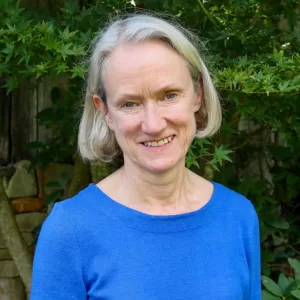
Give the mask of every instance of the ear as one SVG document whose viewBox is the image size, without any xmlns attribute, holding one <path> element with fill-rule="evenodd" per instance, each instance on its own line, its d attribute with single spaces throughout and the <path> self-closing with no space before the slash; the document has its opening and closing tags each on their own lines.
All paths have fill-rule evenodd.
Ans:
<svg viewBox="0 0 300 300">
<path fill-rule="evenodd" d="M 106 107 L 104 103 L 101 98 L 97 95 L 95 95 L 97 94 L 93 95 L 93 100 L 94 104 L 98 110 L 104 113 L 106 112 Z"/>
<path fill-rule="evenodd" d="M 113 123 L 109 112 L 108 111 L 107 107 L 104 103 L 102 99 L 97 95 L 95 95 L 97 94 L 93 95 L 93 100 L 94 104 L 98 110 L 104 114 L 105 114 L 105 119 L 106 123 L 111 130 L 113 131 L 114 129 Z"/>
<path fill-rule="evenodd" d="M 194 104 L 194 112 L 197 112 L 200 108 L 202 103 L 203 97 L 203 78 L 201 73 L 199 73 L 199 83 L 198 81 L 199 87 L 197 93 L 196 91 L 196 96 Z"/>
</svg>

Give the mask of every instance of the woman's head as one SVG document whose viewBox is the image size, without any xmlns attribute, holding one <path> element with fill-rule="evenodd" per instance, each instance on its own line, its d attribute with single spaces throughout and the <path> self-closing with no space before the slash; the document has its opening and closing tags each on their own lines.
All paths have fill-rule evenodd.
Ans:
<svg viewBox="0 0 300 300">
<path fill-rule="evenodd" d="M 167 146 L 153 151 L 144 153 L 143 143 L 147 142 L 152 147 L 151 141 L 157 141 L 161 138 L 177 137 L 171 142 L 175 145 L 176 138 L 180 149 L 180 158 L 185 155 L 188 147 L 195 136 L 200 138 L 213 135 L 219 128 L 221 120 L 221 111 L 218 97 L 206 67 L 193 43 L 193 36 L 182 28 L 155 17 L 143 15 L 135 15 L 114 22 L 96 39 L 91 57 L 84 110 L 79 131 L 79 149 L 83 157 L 92 160 L 109 161 L 121 151 L 135 161 L 141 159 L 139 156 L 148 153 L 150 161 L 159 159 L 159 155 Z M 120 105 L 121 97 L 124 104 Z"/>
</svg>

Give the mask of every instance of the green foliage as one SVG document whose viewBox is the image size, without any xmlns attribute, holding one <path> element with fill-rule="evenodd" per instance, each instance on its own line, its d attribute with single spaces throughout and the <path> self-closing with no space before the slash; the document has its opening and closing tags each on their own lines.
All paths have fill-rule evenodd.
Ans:
<svg viewBox="0 0 300 300">
<path fill-rule="evenodd" d="M 300 299 L 300 261 L 293 259 L 288 259 L 289 262 L 295 273 L 295 277 L 289 277 L 282 273 L 280 273 L 278 278 L 278 282 L 276 283 L 270 278 L 266 276 L 262 276 L 262 282 L 265 289 L 262 292 L 262 300 L 283 299 L 289 300 Z"/>
<path fill-rule="evenodd" d="M 37 79 L 47 74 L 52 75 L 58 74 L 62 72 L 68 72 L 74 75 L 74 71 L 71 66 L 72 62 L 75 58 L 84 54 L 84 47 L 80 42 L 78 36 L 78 31 L 69 31 L 68 26 L 62 31 L 55 26 L 55 22 L 51 21 L 42 21 L 34 23 L 26 14 L 23 9 L 20 9 L 12 4 L 6 8 L 6 14 L 2 19 L 0 41 L 0 46 L 2 49 L 0 57 L 0 67 L 1 73 L 7 75 L 7 81 L 6 85 L 8 92 L 12 91 L 18 84 L 18 79 L 26 77 L 34 77 Z M 75 70 L 76 76 L 81 73 Z"/>
<path fill-rule="evenodd" d="M 214 169 L 214 170 L 219 171 L 218 165 L 222 166 L 224 161 L 231 161 L 230 157 L 227 155 L 233 152 L 227 148 L 229 147 L 225 145 L 216 146 L 218 145 L 213 145 L 212 141 L 208 139 L 195 139 L 192 144 L 188 152 L 186 159 L 186 165 L 189 169 L 192 165 L 200 169 L 199 160 L 202 159 Z"/>
</svg>

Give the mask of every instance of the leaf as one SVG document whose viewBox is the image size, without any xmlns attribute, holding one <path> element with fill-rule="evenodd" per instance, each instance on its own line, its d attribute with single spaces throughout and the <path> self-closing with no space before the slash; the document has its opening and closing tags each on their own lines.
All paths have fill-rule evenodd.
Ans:
<svg viewBox="0 0 300 300">
<path fill-rule="evenodd" d="M 216 147 L 215 149 L 214 158 L 212 162 L 210 163 L 213 165 L 215 165 L 215 163 L 219 163 L 222 167 L 223 160 L 232 162 L 228 155 L 230 153 L 232 153 L 232 151 L 224 148 L 227 146 L 221 145 L 220 147 Z"/>
<path fill-rule="evenodd" d="M 28 64 L 30 59 L 30 55 L 26 55 L 24 54 L 20 59 L 17 64 L 19 65 L 20 63 L 24 61 L 27 66 Z"/>
<path fill-rule="evenodd" d="M 291 280 L 293 281 L 293 279 L 291 278 L 289 278 L 282 273 L 280 273 L 278 281 L 278 284 L 281 289 L 281 290 L 284 295 L 287 289 L 291 283 L 290 279 Z"/>
<path fill-rule="evenodd" d="M 271 270 L 268 264 L 264 261 L 262 263 L 262 271 L 263 275 L 268 276 L 271 274 Z"/>
<path fill-rule="evenodd" d="M 56 66 L 56 74 L 64 73 L 68 70 L 68 66 L 64 63 L 60 63 L 60 64 Z"/>
<path fill-rule="evenodd" d="M 300 290 L 295 290 L 291 291 L 291 293 L 296 299 L 300 299 Z"/>
<path fill-rule="evenodd" d="M 285 238 L 281 236 L 277 237 L 279 236 L 276 236 L 273 232 L 272 237 L 274 246 L 278 246 L 284 243 Z"/>
<path fill-rule="evenodd" d="M 265 290 L 263 290 L 262 293 L 262 300 L 279 300 L 282 298 L 273 295 L 267 291 Z"/>
<path fill-rule="evenodd" d="M 281 92 L 285 92 L 290 83 L 290 80 L 286 81 L 282 83 L 279 83 L 279 86 L 278 87 Z"/>
<path fill-rule="evenodd" d="M 300 279 L 300 261 L 296 259 L 288 258 L 288 261 L 290 265 L 291 265 L 295 272 L 295 277 L 296 279 Z"/>
<path fill-rule="evenodd" d="M 67 41 L 72 37 L 78 32 L 77 30 L 75 31 L 69 32 L 69 27 L 66 27 L 64 31 L 59 31 L 59 35 L 62 40 Z"/>
<path fill-rule="evenodd" d="M 288 295 L 292 292 L 290 291 L 296 290 L 300 288 L 300 280 L 293 280 L 293 281 L 286 290 L 285 294 Z"/>
<path fill-rule="evenodd" d="M 268 277 L 263 275 L 262 278 L 262 282 L 266 289 L 274 295 L 279 297 L 283 296 L 282 292 L 280 288 L 272 279 Z"/>
<path fill-rule="evenodd" d="M 72 74 L 72 78 L 76 77 L 80 77 L 80 78 L 84 79 L 84 77 L 85 69 L 82 67 L 78 66 L 74 66 L 71 70 Z"/>
<path fill-rule="evenodd" d="M 289 223 L 286 221 L 281 219 L 275 220 L 276 219 L 271 220 L 267 220 L 266 218 L 265 222 L 271 226 L 277 229 L 285 229 L 285 230 L 289 229 Z"/>
<path fill-rule="evenodd" d="M 8 94 L 14 90 L 14 89 L 18 87 L 18 81 L 16 77 L 11 77 L 7 79 L 5 84 L 2 86 L 5 87 L 7 88 L 7 94 Z"/>
</svg>

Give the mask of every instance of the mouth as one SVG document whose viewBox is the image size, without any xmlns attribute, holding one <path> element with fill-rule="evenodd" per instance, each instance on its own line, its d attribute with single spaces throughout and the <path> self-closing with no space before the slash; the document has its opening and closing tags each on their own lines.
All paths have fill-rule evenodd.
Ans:
<svg viewBox="0 0 300 300">
<path fill-rule="evenodd" d="M 151 147 L 161 147 L 169 143 L 174 139 L 175 135 L 172 135 L 170 136 L 160 140 L 154 141 L 150 141 L 142 143 L 144 146 Z"/>
</svg>

